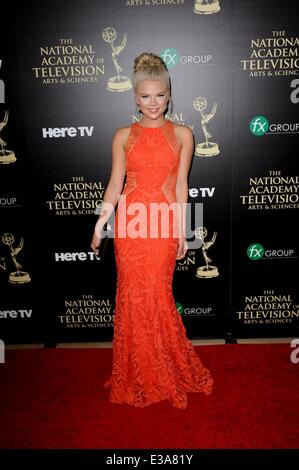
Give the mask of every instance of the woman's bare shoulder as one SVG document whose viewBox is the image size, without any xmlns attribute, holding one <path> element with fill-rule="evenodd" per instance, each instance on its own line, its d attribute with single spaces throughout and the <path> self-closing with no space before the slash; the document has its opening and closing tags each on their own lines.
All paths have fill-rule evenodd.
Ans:
<svg viewBox="0 0 299 470">
<path fill-rule="evenodd" d="M 113 139 L 116 142 L 121 142 L 119 143 L 125 144 L 129 136 L 131 128 L 131 126 L 127 126 L 116 129 Z"/>
<path fill-rule="evenodd" d="M 186 125 L 174 123 L 174 130 L 176 135 L 179 140 L 183 143 L 187 140 L 193 139 L 193 133 L 190 127 L 186 126 Z"/>
<path fill-rule="evenodd" d="M 119 137 L 120 136 L 125 136 L 129 134 L 131 129 L 131 126 L 124 126 L 126 127 L 121 127 L 117 129 L 116 130 L 114 135 Z"/>
</svg>

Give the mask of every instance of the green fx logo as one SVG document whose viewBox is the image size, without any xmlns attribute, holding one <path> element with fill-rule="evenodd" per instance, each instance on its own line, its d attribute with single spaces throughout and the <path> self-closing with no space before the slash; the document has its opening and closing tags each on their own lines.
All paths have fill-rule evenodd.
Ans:
<svg viewBox="0 0 299 470">
<path fill-rule="evenodd" d="M 247 256 L 252 260 L 258 260 L 262 258 L 264 256 L 265 250 L 263 246 L 259 244 L 252 244 L 248 247 L 247 252 Z"/>
<path fill-rule="evenodd" d="M 265 134 L 268 131 L 269 127 L 269 123 L 267 119 L 263 116 L 259 115 L 260 116 L 255 116 L 250 122 L 250 130 L 253 135 L 257 136 L 261 136 Z"/>
<path fill-rule="evenodd" d="M 180 57 L 176 49 L 174 48 L 165 48 L 160 52 L 160 56 L 164 61 L 168 68 L 169 68 L 173 67 L 179 63 L 180 59 Z"/>
<path fill-rule="evenodd" d="M 180 315 L 182 315 L 184 310 L 183 307 L 183 305 L 181 303 L 177 302 L 176 301 L 176 306 L 178 311 Z"/>
</svg>

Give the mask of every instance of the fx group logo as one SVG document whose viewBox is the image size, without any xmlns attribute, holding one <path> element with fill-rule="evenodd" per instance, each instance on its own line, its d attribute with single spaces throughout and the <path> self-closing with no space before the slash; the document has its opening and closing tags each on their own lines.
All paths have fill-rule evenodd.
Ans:
<svg viewBox="0 0 299 470">
<path fill-rule="evenodd" d="M 259 116 L 255 116 L 250 122 L 250 125 L 249 125 L 251 133 L 256 136 L 263 136 L 269 129 L 269 122 L 266 117 L 265 117 L 261 115 L 257 115 Z"/>
<path fill-rule="evenodd" d="M 266 133 L 271 134 L 277 134 L 277 135 L 281 134 L 285 135 L 294 134 L 299 134 L 299 122 L 273 122 L 269 123 L 268 119 L 264 116 L 258 115 L 251 119 L 249 126 L 251 133 L 255 136 L 262 136 L 266 134 Z"/>
<path fill-rule="evenodd" d="M 257 260 L 261 259 L 264 255 L 265 251 L 264 247 L 260 244 L 252 244 L 248 247 L 247 251 L 247 255 L 249 259 L 253 260 Z"/>
<path fill-rule="evenodd" d="M 213 55 L 209 53 L 198 54 L 194 55 L 190 55 L 182 54 L 181 56 L 175 48 L 165 48 L 160 52 L 160 56 L 164 61 L 168 68 L 172 68 L 178 64 L 185 65 L 196 65 L 194 66 L 201 65 L 211 65 L 214 59 Z"/>
<path fill-rule="evenodd" d="M 166 48 L 161 51 L 160 56 L 164 61 L 168 68 L 174 67 L 176 65 L 180 62 L 180 57 L 176 49 L 174 48 Z"/>
<path fill-rule="evenodd" d="M 295 248 L 280 248 L 268 249 L 270 248 L 265 249 L 261 244 L 256 243 L 250 245 L 247 249 L 247 254 L 248 258 L 255 261 L 263 258 L 266 259 L 274 260 L 281 259 L 279 260 L 286 259 L 297 259 L 297 254 Z"/>
</svg>

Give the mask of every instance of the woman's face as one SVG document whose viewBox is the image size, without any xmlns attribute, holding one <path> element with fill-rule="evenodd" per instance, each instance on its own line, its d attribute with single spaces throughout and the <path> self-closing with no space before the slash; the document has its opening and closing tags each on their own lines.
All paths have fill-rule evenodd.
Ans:
<svg viewBox="0 0 299 470">
<path fill-rule="evenodd" d="M 155 120 L 160 118 L 163 115 L 167 108 L 169 99 L 169 93 L 166 85 L 163 81 L 157 80 L 143 80 L 137 85 L 136 96 L 136 102 L 144 116 L 145 117 Z"/>
</svg>

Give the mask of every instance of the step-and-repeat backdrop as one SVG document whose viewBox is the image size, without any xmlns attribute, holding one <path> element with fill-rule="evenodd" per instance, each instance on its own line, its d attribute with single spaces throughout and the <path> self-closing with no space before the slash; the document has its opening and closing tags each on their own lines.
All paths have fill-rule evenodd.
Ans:
<svg viewBox="0 0 299 470">
<path fill-rule="evenodd" d="M 112 243 L 107 260 L 96 259 L 89 246 L 96 218 L 95 207 L 101 202 L 111 172 L 111 141 L 116 129 L 128 125 L 137 119 L 131 76 L 134 58 L 144 51 L 157 53 L 165 60 L 171 74 L 174 108 L 171 119 L 194 130 L 195 150 L 189 181 L 189 203 L 203 203 L 203 223 L 193 229 L 202 242 L 200 249 L 190 248 L 185 259 L 177 261 L 173 282 L 174 297 L 190 338 L 220 338 L 298 336 L 298 235 L 296 227 L 299 206 L 298 147 L 299 71 L 298 2 L 270 0 L 130 0 L 52 0 L 11 3 L 1 22 L 0 73 L 0 338 L 9 343 L 112 340 L 113 330 L 116 271 Z"/>
</svg>

